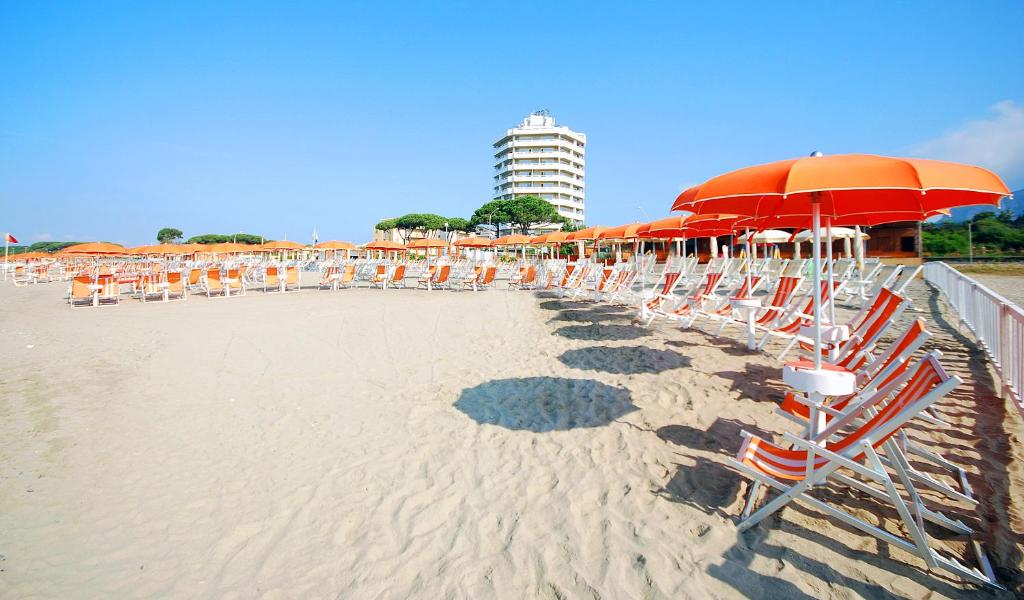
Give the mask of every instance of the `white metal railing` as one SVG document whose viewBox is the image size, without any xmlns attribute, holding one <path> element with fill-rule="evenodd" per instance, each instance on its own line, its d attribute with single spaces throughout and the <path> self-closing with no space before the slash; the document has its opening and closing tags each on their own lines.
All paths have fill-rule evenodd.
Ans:
<svg viewBox="0 0 1024 600">
<path fill-rule="evenodd" d="M 1024 417 L 1024 405 L 1021 395 L 1024 390 L 1024 310 L 1020 307 L 971 278 L 962 274 L 944 262 L 929 262 L 924 265 L 924 275 L 927 282 L 940 291 L 949 305 L 958 313 L 960 320 L 969 327 L 989 356 L 1001 381 L 1001 393 L 1004 398 L 1009 396 Z"/>
</svg>

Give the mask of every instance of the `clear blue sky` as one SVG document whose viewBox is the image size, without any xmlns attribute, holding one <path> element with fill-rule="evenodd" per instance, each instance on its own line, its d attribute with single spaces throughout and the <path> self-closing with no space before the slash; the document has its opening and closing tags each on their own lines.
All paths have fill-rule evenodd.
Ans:
<svg viewBox="0 0 1024 600">
<path fill-rule="evenodd" d="M 664 215 L 679 189 L 735 167 L 822 151 L 829 153 L 862 152 L 969 160 L 995 167 L 1013 189 L 1024 185 L 1024 3 L 942 2 L 755 3 L 715 6 L 720 3 L 467 3 L 433 7 L 427 4 L 179 2 L 5 3 L 0 21 L 0 227 L 28 242 L 51 239 L 101 239 L 131 244 L 151 243 L 161 226 L 176 226 L 189 235 L 240 231 L 306 241 L 314 225 L 323 239 L 366 241 L 376 220 L 416 210 L 465 217 L 491 196 L 492 140 L 535 108 L 549 108 L 559 122 L 588 134 L 587 222 L 609 226 Z"/>
</svg>

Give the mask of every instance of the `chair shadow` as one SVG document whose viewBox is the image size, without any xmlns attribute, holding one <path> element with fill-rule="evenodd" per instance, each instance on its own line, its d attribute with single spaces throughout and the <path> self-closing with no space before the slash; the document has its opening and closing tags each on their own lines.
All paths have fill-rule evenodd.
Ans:
<svg viewBox="0 0 1024 600">
<path fill-rule="evenodd" d="M 606 426 L 617 419 L 639 409 L 632 402 L 630 391 L 624 388 L 608 385 L 594 380 L 551 377 L 528 377 L 489 381 L 471 388 L 464 389 L 454 406 L 478 423 L 496 425 L 507 429 L 539 433 Z"/>
<path fill-rule="evenodd" d="M 706 430 L 686 425 L 670 425 L 659 428 L 655 432 L 658 437 L 668 443 L 694 450 L 712 452 L 734 457 L 743 443 L 742 431 L 746 431 L 765 439 L 771 439 L 771 435 L 757 426 L 729 419 L 717 418 Z"/>
<path fill-rule="evenodd" d="M 661 350 L 640 346 L 616 347 L 599 346 L 568 350 L 557 358 L 568 367 L 582 370 L 599 371 L 612 374 L 632 374 L 657 373 L 690 366 L 691 362 L 690 358 L 671 350 Z"/>
<path fill-rule="evenodd" d="M 579 310 L 583 309 L 599 313 L 618 313 L 631 312 L 627 307 L 602 304 L 595 304 L 579 301 L 559 299 L 557 300 L 547 300 L 539 303 L 539 307 L 544 310 L 556 311 L 571 310 Z"/>
<path fill-rule="evenodd" d="M 694 465 L 679 465 L 675 473 L 663 488 L 654 491 L 655 494 L 669 501 L 688 505 L 708 514 L 713 513 L 727 519 L 732 517 L 739 509 L 735 506 L 740 503 L 741 492 L 745 491 L 746 484 L 739 474 L 720 463 L 698 455 L 688 455 L 686 459 L 694 461 Z"/>
<path fill-rule="evenodd" d="M 629 322 L 628 315 L 583 309 L 561 310 L 560 312 L 549 320 L 549 322 L 560 322 L 558 321 L 574 322 L 604 323 L 616 321 L 623 322 Z"/>
<path fill-rule="evenodd" d="M 564 326 L 554 331 L 555 334 L 569 339 L 587 341 L 620 341 L 633 340 L 652 335 L 650 330 L 634 325 L 621 325 L 592 323 L 588 325 L 576 325 Z"/>
<path fill-rule="evenodd" d="M 719 371 L 713 375 L 731 381 L 731 389 L 740 392 L 743 396 L 758 402 L 764 402 L 781 403 L 789 387 L 785 385 L 781 378 L 781 369 L 756 364 L 748 363 L 743 371 Z"/>
</svg>

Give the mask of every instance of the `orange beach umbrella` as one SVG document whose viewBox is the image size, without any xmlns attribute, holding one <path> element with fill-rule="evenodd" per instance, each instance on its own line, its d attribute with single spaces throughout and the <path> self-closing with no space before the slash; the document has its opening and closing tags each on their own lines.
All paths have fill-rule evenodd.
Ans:
<svg viewBox="0 0 1024 600">
<path fill-rule="evenodd" d="M 531 243 L 531 237 L 526 235 L 518 234 L 512 234 L 495 239 L 492 243 L 493 246 L 507 246 L 526 245 Z"/>
<path fill-rule="evenodd" d="M 136 247 L 129 250 L 132 255 L 159 255 L 186 254 L 192 252 L 186 246 L 171 244 L 159 244 L 157 245 L 148 245 Z"/>
<path fill-rule="evenodd" d="M 559 244 L 566 242 L 571 232 L 557 231 L 537 236 L 530 239 L 530 245 Z"/>
<path fill-rule="evenodd" d="M 315 245 L 314 248 L 320 250 L 354 250 L 355 247 L 353 243 L 342 241 L 325 241 Z"/>
<path fill-rule="evenodd" d="M 372 241 L 363 246 L 368 250 L 399 251 L 405 252 L 408 249 L 403 245 L 399 243 L 386 240 L 378 240 L 376 241 Z"/>
<path fill-rule="evenodd" d="M 598 236 L 609 228 L 601 226 L 594 226 L 569 233 L 567 237 L 567 241 L 590 241 L 598 239 Z"/>
<path fill-rule="evenodd" d="M 700 214 L 722 212 L 759 218 L 811 216 L 810 226 L 814 234 L 813 258 L 814 344 L 814 369 L 821 370 L 821 300 L 818 292 L 821 270 L 820 244 L 821 216 L 830 219 L 885 212 L 917 215 L 917 220 L 922 220 L 935 211 L 966 205 L 997 205 L 1001 197 L 1009 195 L 1009 189 L 997 175 L 983 168 L 959 163 L 910 158 L 896 158 L 858 154 L 827 156 L 816 153 L 809 157 L 786 160 L 744 168 L 715 177 L 680 194 L 672 206 L 673 210 L 691 211 Z"/>
<path fill-rule="evenodd" d="M 622 225 L 617 227 L 609 228 L 600 233 L 597 239 L 606 240 L 624 240 L 635 239 L 639 237 L 637 231 L 646 224 L 640 223 L 630 223 L 632 224 Z"/>
<path fill-rule="evenodd" d="M 250 245 L 238 243 L 227 242 L 223 243 L 207 244 L 196 250 L 196 252 L 219 254 L 227 254 L 253 252 L 259 250 L 263 246 L 255 245 Z"/>
<path fill-rule="evenodd" d="M 410 249 L 434 249 L 447 248 L 449 245 L 447 241 L 433 238 L 426 238 L 422 239 L 417 239 L 408 243 L 406 247 Z"/>
<path fill-rule="evenodd" d="M 306 245 L 293 241 L 282 240 L 280 241 L 273 241 L 262 244 L 259 248 L 261 250 L 276 252 L 277 251 L 285 251 L 302 250 L 306 248 Z"/>
<path fill-rule="evenodd" d="M 99 255 L 123 255 L 128 254 L 128 250 L 121 245 L 104 242 L 91 242 L 70 246 L 62 250 L 60 254 Z"/>
<path fill-rule="evenodd" d="M 457 240 L 453 245 L 457 247 L 474 248 L 484 248 L 492 246 L 492 240 L 478 236 L 474 236 Z"/>
<path fill-rule="evenodd" d="M 727 213 L 758 217 L 812 214 L 812 204 L 818 205 L 821 216 L 830 217 L 878 212 L 899 212 L 925 214 L 936 210 L 968 205 L 997 205 L 1001 197 L 1009 195 L 1010 191 L 998 176 L 984 168 L 958 163 L 912 158 L 896 158 L 858 154 L 815 156 L 786 160 L 749 167 L 717 176 L 680 194 L 671 209 L 699 213 Z"/>
</svg>

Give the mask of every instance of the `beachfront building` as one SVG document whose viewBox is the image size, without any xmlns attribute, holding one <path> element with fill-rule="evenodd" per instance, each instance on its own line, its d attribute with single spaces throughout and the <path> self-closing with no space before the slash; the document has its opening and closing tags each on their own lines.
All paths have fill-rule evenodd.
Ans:
<svg viewBox="0 0 1024 600">
<path fill-rule="evenodd" d="M 494 199 L 509 199 L 524 195 L 536 195 L 554 204 L 559 214 L 581 227 L 585 220 L 585 157 L 586 135 L 564 126 L 556 126 L 554 117 L 542 110 L 527 116 L 519 126 L 508 130 L 494 142 Z M 557 225 L 536 228 L 547 230 L 559 229 Z"/>
</svg>

